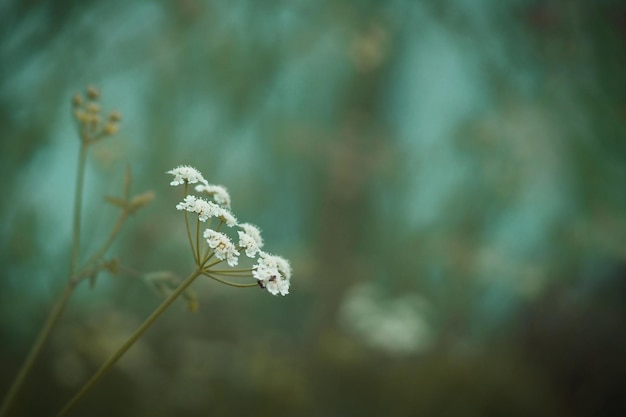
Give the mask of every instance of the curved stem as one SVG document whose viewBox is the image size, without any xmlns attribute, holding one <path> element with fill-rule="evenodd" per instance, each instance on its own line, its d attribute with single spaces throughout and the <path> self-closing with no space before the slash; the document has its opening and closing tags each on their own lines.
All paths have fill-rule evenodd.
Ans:
<svg viewBox="0 0 626 417">
<path fill-rule="evenodd" d="M 78 403 L 86 394 L 114 365 L 145 332 L 158 318 L 175 300 L 181 294 L 182 294 L 201 273 L 199 270 L 196 270 L 185 279 L 172 293 L 144 322 L 118 350 L 109 358 L 83 387 L 58 414 L 58 417 L 64 416 L 75 407 Z"/>
<path fill-rule="evenodd" d="M 251 274 L 233 273 L 233 274 L 215 271 L 213 270 L 208 271 L 209 272 L 212 274 L 220 275 L 228 277 L 241 278 L 253 278 Z"/>
<path fill-rule="evenodd" d="M 255 287 L 259 285 L 257 283 L 245 284 L 239 284 L 230 282 L 219 278 L 209 273 L 204 272 L 203 275 L 222 283 L 231 286 L 241 288 Z"/>
<path fill-rule="evenodd" d="M 212 270 L 209 272 L 214 273 L 237 273 L 252 272 L 252 268 L 248 268 L 246 269 L 236 269 L 216 270 Z"/>
</svg>

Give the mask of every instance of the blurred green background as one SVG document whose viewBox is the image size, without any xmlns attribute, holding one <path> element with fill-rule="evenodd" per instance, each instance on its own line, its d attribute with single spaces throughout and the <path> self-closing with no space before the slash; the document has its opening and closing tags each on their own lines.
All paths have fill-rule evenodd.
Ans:
<svg viewBox="0 0 626 417">
<path fill-rule="evenodd" d="M 0 1 L 0 169 L 4 183 L 0 205 L 0 397 L 4 394 L 66 279 L 70 256 L 72 202 L 79 145 L 70 106 L 71 96 L 91 83 L 101 88 L 104 109 L 118 109 L 124 117 L 119 135 L 91 148 L 86 180 L 83 256 L 99 246 L 117 211 L 103 202 L 104 194 L 120 195 L 125 165 L 132 166 L 135 192 L 154 190 L 158 198 L 130 220 L 112 251 L 127 266 L 141 271 L 170 270 L 184 277 L 193 266 L 181 217 L 174 207 L 181 197 L 164 172 L 180 164 L 193 164 L 210 182 L 227 186 L 238 218 L 261 226 L 268 251 L 290 258 L 295 271 L 289 297 L 274 297 L 257 289 L 238 290 L 200 279 L 194 286 L 201 304 L 197 314 L 176 303 L 74 411 L 83 416 L 203 416 L 207 415 L 338 416 L 604 416 L 626 413 L 626 7 L 622 1 L 547 0 L 231 1 Z M 15 415 L 42 416 L 56 412 L 107 357 L 160 302 L 160 298 L 138 279 L 101 275 L 94 290 L 80 286 L 13 409 Z"/>
</svg>

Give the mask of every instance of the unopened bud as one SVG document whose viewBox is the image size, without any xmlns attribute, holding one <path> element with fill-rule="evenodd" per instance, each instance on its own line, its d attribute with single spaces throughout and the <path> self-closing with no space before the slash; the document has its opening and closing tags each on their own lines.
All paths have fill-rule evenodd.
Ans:
<svg viewBox="0 0 626 417">
<path fill-rule="evenodd" d="M 109 122 L 104 125 L 103 132 L 106 135 L 111 136 L 116 134 L 119 130 L 119 126 L 117 123 Z"/>
<path fill-rule="evenodd" d="M 97 114 L 90 114 L 89 116 L 88 114 L 89 122 L 94 128 L 98 126 L 99 125 L 101 121 L 101 117 Z"/>
<path fill-rule="evenodd" d="M 88 123 L 87 122 L 90 118 L 85 111 L 81 110 L 75 110 L 74 113 L 75 118 L 80 122 L 84 124 L 84 123 Z"/>
<path fill-rule="evenodd" d="M 101 106 L 97 103 L 92 103 L 94 102 L 87 104 L 86 110 L 91 113 L 99 113 L 101 109 Z"/>
<path fill-rule="evenodd" d="M 87 89 L 87 95 L 89 99 L 94 100 L 98 99 L 100 96 L 100 91 L 94 86 L 90 85 Z"/>
<path fill-rule="evenodd" d="M 118 111 L 112 111 L 109 115 L 108 117 L 109 121 L 113 122 L 117 122 L 121 120 L 121 113 Z"/>
<path fill-rule="evenodd" d="M 78 93 L 74 95 L 72 99 L 72 104 L 76 107 L 80 107 L 83 103 L 84 101 L 82 95 L 79 93 Z"/>
</svg>

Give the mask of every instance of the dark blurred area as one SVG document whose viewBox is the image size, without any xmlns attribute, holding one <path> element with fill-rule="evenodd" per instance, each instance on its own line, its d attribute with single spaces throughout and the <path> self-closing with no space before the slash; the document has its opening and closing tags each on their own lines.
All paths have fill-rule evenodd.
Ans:
<svg viewBox="0 0 626 417">
<path fill-rule="evenodd" d="M 4 180 L 0 211 L 0 398 L 4 395 L 67 278 L 78 142 L 70 105 L 72 95 L 91 83 L 102 89 L 102 106 L 122 112 L 121 133 L 91 149 L 86 178 L 82 256 L 86 257 L 105 237 L 117 213 L 102 197 L 120 194 L 125 166 L 132 166 L 134 191 L 155 190 L 155 202 L 132 218 L 111 251 L 126 267 L 141 271 L 169 270 L 185 277 L 193 267 L 181 215 L 174 208 L 181 195 L 164 172 L 180 164 L 194 165 L 209 181 L 229 188 L 237 218 L 261 226 L 268 251 L 290 258 L 294 271 L 290 295 L 276 298 L 258 289 L 239 290 L 203 280 L 194 285 L 201 306 L 195 314 L 176 303 L 74 411 L 77 416 L 182 416 L 226 415 L 343 416 L 626 416 L 626 141 L 626 5 L 621 1 L 549 0 L 229 1 L 28 1 L 0 0 L 0 172 Z M 15 416 L 53 416 L 161 301 L 137 278 L 101 275 L 93 289 L 83 284 L 74 296 L 12 410 Z"/>
</svg>

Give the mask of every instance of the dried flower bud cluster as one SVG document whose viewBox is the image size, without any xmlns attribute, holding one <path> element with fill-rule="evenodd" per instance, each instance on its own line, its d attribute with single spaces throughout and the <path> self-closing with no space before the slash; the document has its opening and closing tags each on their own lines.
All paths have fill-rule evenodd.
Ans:
<svg viewBox="0 0 626 417">
<path fill-rule="evenodd" d="M 103 137 L 116 135 L 119 130 L 119 123 L 121 120 L 121 114 L 117 111 L 113 111 L 105 118 L 103 118 L 101 106 L 98 100 L 100 96 L 99 90 L 92 86 L 88 86 L 85 96 L 79 93 L 75 94 L 72 99 L 72 103 L 74 108 L 74 116 L 80 126 L 81 140 L 87 143 L 95 142 Z"/>
<path fill-rule="evenodd" d="M 250 277 L 256 279 L 258 286 L 266 290 L 273 295 L 285 295 L 289 293 L 290 282 L 292 270 L 288 261 L 282 257 L 262 251 L 264 244 L 260 230 L 254 225 L 247 223 L 239 223 L 230 210 L 231 200 L 226 188 L 222 186 L 209 184 L 198 170 L 192 167 L 183 165 L 168 171 L 174 178 L 169 184 L 173 186 L 195 184 L 194 190 L 209 197 L 212 201 L 193 195 L 185 195 L 184 199 L 176 205 L 177 210 L 197 214 L 199 222 L 206 222 L 212 218 L 219 219 L 218 227 L 205 229 L 202 235 L 215 257 L 220 261 L 224 261 L 231 267 L 238 265 L 241 252 L 245 253 L 248 258 L 256 259 L 256 263 L 248 271 Z M 241 230 L 237 230 L 238 240 L 236 244 L 228 235 L 217 230 L 223 224 L 229 227 L 236 226 Z"/>
</svg>

